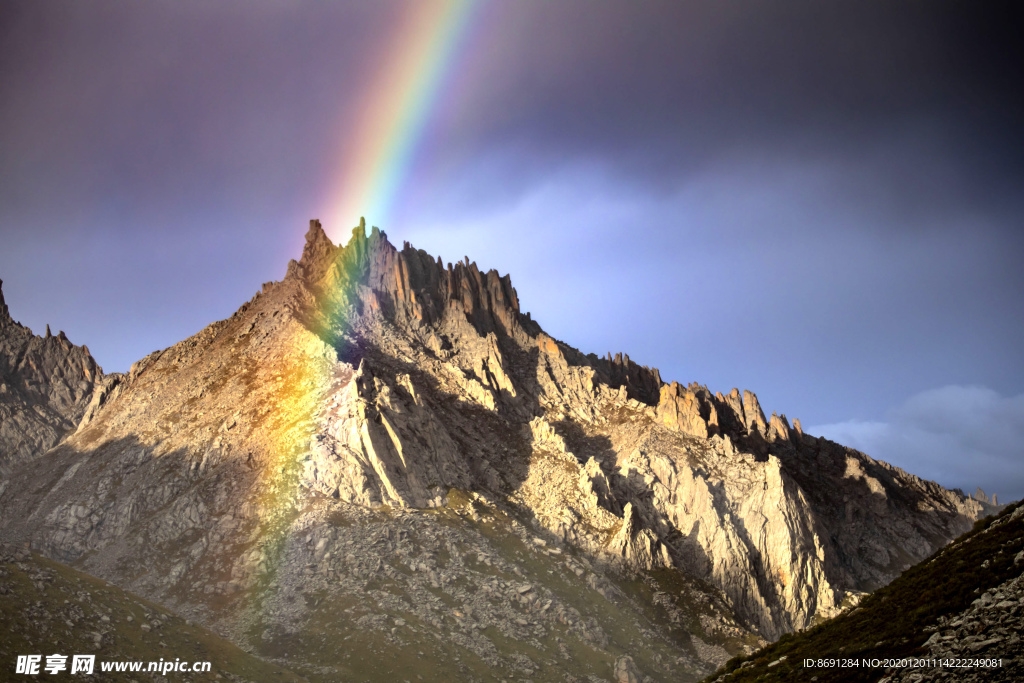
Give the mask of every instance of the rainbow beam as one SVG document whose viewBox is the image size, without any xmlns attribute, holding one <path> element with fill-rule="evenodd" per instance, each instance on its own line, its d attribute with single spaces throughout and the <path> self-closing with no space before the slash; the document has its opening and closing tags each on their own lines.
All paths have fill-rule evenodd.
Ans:
<svg viewBox="0 0 1024 683">
<path fill-rule="evenodd" d="M 416 153 L 454 57 L 479 0 L 412 0 L 407 14 L 388 44 L 395 46 L 370 86 L 347 151 L 338 188 L 340 194 L 328 212 L 334 225 L 346 225 L 354 216 L 365 216 L 385 225 L 395 200 L 411 170 Z M 275 407 L 262 431 L 262 437 L 270 447 L 271 457 L 261 475 L 261 484 L 255 504 L 260 511 L 260 534 L 264 568 L 248 610 L 252 615 L 261 613 L 270 588 L 275 581 L 297 513 L 301 456 L 313 442 L 319 412 L 336 383 L 335 368 L 317 335 L 297 332 L 290 353 L 274 362 L 282 379 L 272 401 Z M 339 276 L 320 302 L 318 323 L 338 334 L 348 326 L 347 314 L 360 276 L 358 253 L 339 253 Z"/>
<path fill-rule="evenodd" d="M 302 457 L 314 444 L 327 398 L 346 383 L 348 378 L 337 364 L 336 347 L 323 340 L 319 332 L 338 337 L 334 345 L 342 345 L 341 335 L 348 329 L 356 291 L 365 274 L 366 261 L 360 253 L 361 244 L 354 241 L 348 248 L 337 251 L 335 276 L 319 301 L 313 321 L 314 331 L 293 318 L 288 324 L 292 326 L 284 335 L 285 346 L 267 362 L 267 390 L 263 399 L 274 408 L 254 431 L 258 439 L 267 449 L 267 458 L 263 465 L 252 502 L 258 513 L 257 520 L 261 570 L 256 576 L 255 589 L 244 611 L 250 618 L 259 618 L 264 613 L 267 599 L 271 597 L 289 541 L 295 533 L 301 498 Z"/>
<path fill-rule="evenodd" d="M 338 187 L 341 194 L 328 213 L 334 225 L 346 225 L 356 216 L 365 216 L 376 225 L 387 225 L 395 199 L 408 177 L 447 74 L 479 0 L 414 0 L 407 15 L 389 44 L 395 46 L 373 81 L 353 133 Z"/>
</svg>

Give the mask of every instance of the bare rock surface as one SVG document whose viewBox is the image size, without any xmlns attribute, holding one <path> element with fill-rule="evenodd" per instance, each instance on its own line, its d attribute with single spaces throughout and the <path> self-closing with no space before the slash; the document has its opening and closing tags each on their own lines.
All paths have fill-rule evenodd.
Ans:
<svg viewBox="0 0 1024 683">
<path fill-rule="evenodd" d="M 334 246 L 314 220 L 301 258 L 229 318 L 136 363 L 128 375 L 91 393 L 77 432 L 28 467 L 16 468 L 0 493 L 0 534 L 191 615 L 246 648 L 314 680 L 413 675 L 424 656 L 441 679 L 633 680 L 695 680 L 736 654 L 836 613 L 971 526 L 986 505 L 803 431 L 780 414 L 767 420 L 753 392 L 713 393 L 699 384 L 663 383 L 658 372 L 624 357 L 587 355 L 547 335 L 521 308 L 510 278 L 465 261 L 450 265 L 406 244 L 400 251 L 380 232 L 356 228 L 346 247 Z M 367 653 L 388 672 L 367 670 L 356 653 Z"/>
<path fill-rule="evenodd" d="M 76 428 L 96 396 L 106 390 L 114 379 L 105 377 L 86 347 L 73 345 L 62 331 L 52 336 L 48 325 L 45 336 L 37 336 L 28 328 L 14 321 L 5 302 L 0 281 L 0 473 L 12 465 L 29 459 L 50 449 Z"/>
<path fill-rule="evenodd" d="M 1020 636 L 1024 601 L 1024 504 L 1015 503 L 976 523 L 973 528 L 835 618 L 779 640 L 752 654 L 735 657 L 706 681 L 752 682 L 757 681 L 879 681 L 883 683 L 919 683 L 923 681 L 1019 681 L 1024 673 L 1024 659 Z"/>
</svg>

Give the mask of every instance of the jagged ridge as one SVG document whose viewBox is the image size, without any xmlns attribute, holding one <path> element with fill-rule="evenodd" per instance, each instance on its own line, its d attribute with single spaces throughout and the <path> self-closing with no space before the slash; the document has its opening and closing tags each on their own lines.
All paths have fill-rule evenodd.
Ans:
<svg viewBox="0 0 1024 683">
<path fill-rule="evenodd" d="M 88 570 L 194 613 L 248 643 L 235 621 L 251 619 L 254 604 L 276 599 L 316 561 L 324 574 L 360 583 L 361 562 L 347 560 L 332 519 L 343 515 L 360 529 L 373 529 L 374 508 L 463 510 L 460 496 L 470 495 L 473 510 L 508 522 L 516 537 L 530 536 L 591 559 L 585 572 L 576 560 L 551 569 L 587 575 L 587 588 L 634 619 L 646 608 L 612 587 L 616 576 L 673 577 L 656 601 L 663 623 L 653 627 L 691 677 L 751 644 L 751 630 L 770 637 L 807 625 L 887 581 L 970 525 L 983 505 L 842 446 L 807 435 L 780 414 L 767 419 L 752 392 L 713 393 L 698 384 L 663 383 L 657 370 L 639 366 L 624 355 L 589 356 L 547 335 L 521 308 L 510 279 L 466 261 L 448 265 L 407 244 L 397 250 L 382 232 L 358 227 L 346 247 L 335 247 L 313 220 L 302 256 L 232 317 L 139 362 L 105 394 L 76 434 L 48 456 L 49 472 L 17 473 L 17 484 L 0 497 L 0 510 L 32 510 L 27 519 L 1 514 L 0 535 L 30 541 L 51 556 L 83 563 Z M 577 637 L 602 653 L 614 648 L 597 623 L 585 627 L 553 593 L 548 612 L 531 603 L 529 619 L 546 633 Z M 472 628 L 464 645 L 482 658 L 494 644 Z M 155 551 L 167 559 L 164 567 L 139 574 L 139 558 Z M 699 613 L 682 647 L 672 634 L 686 614 Z M 637 661 L 665 677 L 668 666 L 645 649 Z M 515 618 L 480 604 L 489 619 L 517 630 Z M 450 574 L 477 586 L 483 577 L 461 563 Z M 396 574 L 392 579 L 417 595 L 431 586 Z M 425 593 L 412 609 L 419 619 L 435 619 Z M 436 584 L 450 588 L 435 557 Z M 493 666 L 519 666 L 499 657 Z"/>
<path fill-rule="evenodd" d="M 31 330 L 12 319 L 5 301 L 0 280 L 0 473 L 16 462 L 27 460 L 53 447 L 78 425 L 98 389 L 104 385 L 105 376 L 86 347 L 73 345 L 62 330 L 54 337 L 48 325 L 44 337 L 34 335 Z"/>
</svg>

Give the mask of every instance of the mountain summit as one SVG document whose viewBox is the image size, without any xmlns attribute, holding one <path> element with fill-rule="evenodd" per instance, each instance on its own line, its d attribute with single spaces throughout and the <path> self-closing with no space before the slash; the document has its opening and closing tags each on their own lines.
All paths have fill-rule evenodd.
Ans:
<svg viewBox="0 0 1024 683">
<path fill-rule="evenodd" d="M 465 261 L 447 264 L 407 244 L 398 250 L 381 231 L 358 226 L 345 246 L 334 246 L 317 221 L 311 221 L 301 258 L 230 317 L 134 364 L 127 375 L 112 376 L 73 436 L 15 471 L 0 493 L 0 538 L 21 542 L 201 621 L 251 651 L 316 680 L 375 680 L 420 674 L 432 679 L 492 680 L 516 676 L 694 680 L 740 652 L 839 612 L 971 526 L 985 505 L 840 445 L 807 434 L 780 413 L 767 418 L 752 392 L 662 381 L 658 370 L 636 365 L 627 355 L 589 356 L 546 334 L 521 308 L 510 278 Z"/>
<path fill-rule="evenodd" d="M 13 463 L 28 460 L 54 446 L 77 426 L 104 385 L 104 375 L 86 347 L 73 345 L 62 330 L 54 337 L 47 326 L 45 337 L 34 335 L 32 330 L 13 320 L 5 301 L 0 280 L 0 474 Z M 0 492 L 4 484 L 0 480 Z"/>
</svg>

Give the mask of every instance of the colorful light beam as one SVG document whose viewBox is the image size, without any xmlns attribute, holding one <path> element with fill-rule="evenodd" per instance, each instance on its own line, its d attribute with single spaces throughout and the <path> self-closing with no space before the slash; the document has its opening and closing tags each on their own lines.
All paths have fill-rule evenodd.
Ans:
<svg viewBox="0 0 1024 683">
<path fill-rule="evenodd" d="M 408 177 L 437 101 L 479 0 L 414 0 L 390 44 L 388 56 L 372 82 L 346 149 L 342 170 L 337 186 L 338 196 L 331 204 L 329 215 L 333 225 L 349 225 L 356 217 L 365 216 L 373 224 L 385 226 Z"/>
</svg>

